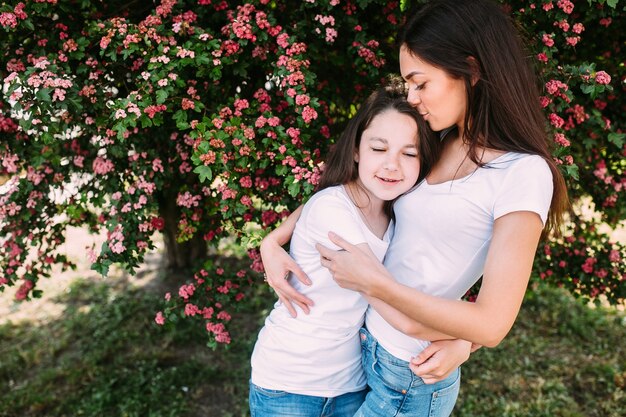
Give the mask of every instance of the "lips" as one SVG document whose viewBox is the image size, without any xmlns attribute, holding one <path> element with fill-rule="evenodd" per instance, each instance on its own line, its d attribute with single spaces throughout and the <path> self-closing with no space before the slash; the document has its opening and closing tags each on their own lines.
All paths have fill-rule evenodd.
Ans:
<svg viewBox="0 0 626 417">
<path fill-rule="evenodd" d="M 398 183 L 402 181 L 401 179 L 384 178 L 382 177 L 376 176 L 376 178 L 383 182 L 387 184 L 394 184 Z"/>
</svg>

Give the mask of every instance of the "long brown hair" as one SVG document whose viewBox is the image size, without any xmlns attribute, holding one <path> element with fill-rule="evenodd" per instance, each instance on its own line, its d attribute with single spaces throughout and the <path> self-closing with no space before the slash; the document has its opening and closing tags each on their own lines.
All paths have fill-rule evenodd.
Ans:
<svg viewBox="0 0 626 417">
<path fill-rule="evenodd" d="M 447 73 L 454 78 L 464 80 L 468 104 L 463 127 L 464 135 L 463 140 L 469 147 L 468 157 L 480 167 L 485 165 L 480 159 L 480 148 L 484 147 L 504 151 L 539 155 L 546 160 L 552 173 L 554 189 L 546 231 L 558 233 L 558 229 L 569 206 L 565 181 L 550 152 L 550 145 L 547 139 L 547 122 L 539 104 L 538 81 L 522 44 L 520 36 L 510 19 L 497 4 L 489 0 L 433 0 L 425 4 L 409 17 L 400 34 L 399 44 L 406 47 L 412 54 Z"/>
<path fill-rule="evenodd" d="M 378 88 L 369 96 L 350 120 L 336 143 L 327 160 L 319 183 L 318 190 L 333 186 L 346 184 L 356 181 L 358 177 L 358 165 L 354 159 L 354 155 L 358 151 L 362 134 L 369 126 L 374 117 L 389 110 L 394 110 L 415 120 L 418 130 L 418 150 L 420 161 L 420 170 L 418 182 L 422 180 L 427 175 L 439 156 L 440 152 L 439 140 L 414 107 L 407 102 L 404 82 L 398 77 L 390 77 L 384 86 Z M 385 211 L 390 215 L 391 201 L 385 207 Z"/>
</svg>

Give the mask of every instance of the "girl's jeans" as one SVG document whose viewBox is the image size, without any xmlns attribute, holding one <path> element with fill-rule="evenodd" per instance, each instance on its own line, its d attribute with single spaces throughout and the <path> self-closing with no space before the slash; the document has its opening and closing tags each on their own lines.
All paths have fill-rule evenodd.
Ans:
<svg viewBox="0 0 626 417">
<path fill-rule="evenodd" d="M 267 389 L 257 386 L 250 381 L 250 389 L 249 400 L 251 416 L 254 417 L 352 417 L 363 402 L 366 394 L 366 390 L 345 394 L 335 397 L 329 398 L 312 396 L 288 393 L 284 391 Z"/>
<path fill-rule="evenodd" d="M 367 394 L 365 401 L 354 417 L 446 417 L 450 415 L 454 407 L 458 395 L 460 384 L 460 367 L 444 380 L 430 385 L 424 383 L 422 379 L 414 374 L 408 366 L 408 362 L 399 359 L 387 352 L 366 329 L 362 328 L 360 332 L 362 351 L 362 361 L 370 390 Z"/>
</svg>

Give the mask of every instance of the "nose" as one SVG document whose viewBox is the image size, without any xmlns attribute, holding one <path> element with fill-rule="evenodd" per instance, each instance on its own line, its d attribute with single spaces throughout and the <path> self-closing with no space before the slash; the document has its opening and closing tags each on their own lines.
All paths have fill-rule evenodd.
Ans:
<svg viewBox="0 0 626 417">
<path fill-rule="evenodd" d="M 388 155 L 384 162 L 383 167 L 385 170 L 390 171 L 394 171 L 398 170 L 399 164 L 398 156 L 396 155 Z"/>
<path fill-rule="evenodd" d="M 415 107 L 419 104 L 421 103 L 421 98 L 420 100 L 419 92 L 412 88 L 408 90 L 407 96 L 407 100 L 411 105 Z"/>
</svg>

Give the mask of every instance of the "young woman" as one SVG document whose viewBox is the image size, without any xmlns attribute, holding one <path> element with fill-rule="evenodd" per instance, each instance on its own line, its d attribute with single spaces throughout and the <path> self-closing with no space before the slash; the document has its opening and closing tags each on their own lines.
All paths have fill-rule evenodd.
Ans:
<svg viewBox="0 0 626 417">
<path fill-rule="evenodd" d="M 495 346 L 505 337 L 517 316 L 529 278 L 536 248 L 543 230 L 550 231 L 557 227 L 568 204 L 564 180 L 550 155 L 544 118 L 539 106 L 537 84 L 518 35 L 509 19 L 495 3 L 488 0 L 435 0 L 428 3 L 408 19 L 400 39 L 400 70 L 408 85 L 408 99 L 435 131 L 454 128 L 442 141 L 442 153 L 432 170 L 418 187 L 400 198 L 394 206 L 396 229 L 383 265 L 378 260 L 331 232 L 331 241 L 343 250 L 337 251 L 318 245 L 323 265 L 328 268 L 339 285 L 385 302 L 423 325 L 451 336 L 485 346 Z M 456 397 L 458 379 L 428 397 L 416 395 L 414 390 L 426 381 L 408 372 L 411 357 L 430 348 L 427 336 L 415 340 L 399 331 L 369 308 L 362 334 L 363 359 L 370 391 L 357 416 L 446 416 L 451 413 Z M 267 242 L 262 253 L 268 275 L 286 267 L 301 277 L 301 272 L 283 255 L 275 242 Z M 285 298 L 290 297 L 297 305 L 310 302 L 274 280 L 269 283 Z M 459 299 L 482 275 L 482 284 L 476 303 L 464 302 Z M 440 370 L 445 374 L 454 357 L 445 346 L 437 354 L 445 358 Z M 286 228 L 277 234 L 282 240 L 290 233 Z M 421 366 L 411 368 L 419 375 Z"/>
<path fill-rule="evenodd" d="M 428 171 L 434 161 L 432 132 L 405 98 L 403 89 L 392 85 L 374 92 L 360 108 L 343 133 L 325 167 L 318 192 L 304 205 L 291 240 L 291 254 L 312 281 L 312 285 L 307 287 L 294 283 L 297 288 L 317 303 L 311 314 L 292 318 L 285 304 L 277 303 L 260 331 L 252 357 L 252 372 L 250 386 L 250 408 L 252 417 L 300 416 L 305 417 L 352 417 L 365 398 L 366 381 L 362 367 L 359 333 L 368 303 L 359 293 L 340 288 L 321 264 L 315 244 L 332 245 L 328 239 L 328 231 L 337 231 L 354 245 L 380 261 L 385 255 L 392 231 L 390 202 L 415 185 Z M 408 326 L 412 322 L 393 310 L 381 305 L 381 313 L 392 322 Z"/>
</svg>

